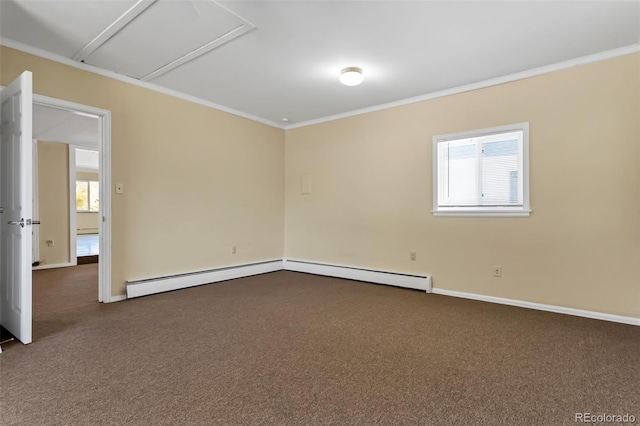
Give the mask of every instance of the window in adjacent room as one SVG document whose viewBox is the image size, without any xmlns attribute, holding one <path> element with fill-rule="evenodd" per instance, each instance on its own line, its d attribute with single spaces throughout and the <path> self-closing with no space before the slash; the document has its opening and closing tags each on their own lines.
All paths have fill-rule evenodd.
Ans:
<svg viewBox="0 0 640 426">
<path fill-rule="evenodd" d="M 529 200 L 528 149 L 529 126 L 527 122 L 511 125 L 458 133 L 433 136 L 434 179 L 433 214 L 443 216 L 529 216 L 530 212 Z"/>
<path fill-rule="evenodd" d="M 76 181 L 76 208 L 78 212 L 99 212 L 99 182 L 95 181 Z"/>
</svg>

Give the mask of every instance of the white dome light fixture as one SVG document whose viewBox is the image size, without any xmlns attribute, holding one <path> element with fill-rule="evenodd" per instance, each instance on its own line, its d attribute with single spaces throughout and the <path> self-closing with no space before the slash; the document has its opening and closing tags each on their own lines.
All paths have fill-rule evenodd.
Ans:
<svg viewBox="0 0 640 426">
<path fill-rule="evenodd" d="M 342 68 L 341 73 L 339 78 L 341 83 L 347 86 L 355 86 L 361 84 L 364 78 L 362 69 L 358 67 L 347 67 L 343 69 Z"/>
</svg>

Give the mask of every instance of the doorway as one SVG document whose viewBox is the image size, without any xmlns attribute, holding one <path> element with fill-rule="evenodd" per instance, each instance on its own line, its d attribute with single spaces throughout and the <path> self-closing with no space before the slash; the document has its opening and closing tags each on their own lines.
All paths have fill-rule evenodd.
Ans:
<svg viewBox="0 0 640 426">
<path fill-rule="evenodd" d="M 111 243 L 110 208 L 111 204 L 110 183 L 110 144 L 110 111 L 34 94 L 33 98 L 34 114 L 34 137 L 43 143 L 48 144 L 55 142 L 65 144 L 67 154 L 68 174 L 67 187 L 68 235 L 63 239 L 68 241 L 67 262 L 57 266 L 74 266 L 87 260 L 78 261 L 79 248 L 83 248 L 82 255 L 88 251 L 95 252 L 96 261 L 99 255 L 98 270 L 97 300 L 106 303 L 121 299 L 111 295 Z M 42 219 L 39 233 L 40 247 L 55 246 L 56 241 L 43 235 Z M 86 204 L 78 205 L 76 195 L 78 187 L 87 188 Z M 86 245 L 78 246 L 78 236 L 91 235 L 91 241 Z M 42 262 L 33 269 L 47 269 L 57 264 L 50 262 Z M 39 208 L 42 212 L 42 202 L 38 202 Z M 43 256 L 42 249 L 38 256 Z"/>
<path fill-rule="evenodd" d="M 8 208 L 0 208 L 0 213 L 15 213 L 23 219 L 8 222 L 12 230 L 19 230 L 28 226 L 29 231 L 36 225 L 40 225 L 38 219 L 32 216 L 32 182 L 38 175 L 31 175 L 35 159 L 32 155 L 32 109 L 39 106 L 70 112 L 74 115 L 90 117 L 97 120 L 98 128 L 97 136 L 100 152 L 100 180 L 104 183 L 99 191 L 102 205 L 99 221 L 100 249 L 103 259 L 99 265 L 97 298 L 99 302 L 111 302 L 127 298 L 123 296 L 112 297 L 111 292 L 111 198 L 110 189 L 111 151 L 111 115 L 110 111 L 39 95 L 32 94 L 32 74 L 26 70 L 21 76 L 3 90 L 3 152 L 7 148 L 17 160 L 7 163 L 12 167 L 2 167 L 3 171 L 8 171 L 3 176 L 7 192 L 3 191 L 3 204 Z M 0 327 L 0 343 L 12 342 L 11 332 L 26 345 L 32 341 L 32 273 L 29 269 L 34 253 L 31 246 L 32 238 L 28 238 L 23 231 L 9 235 L 8 226 L 3 226 L 3 248 L 5 242 L 16 242 L 17 247 L 2 253 L 12 253 L 12 257 L 7 260 L 3 257 L 3 271 L 8 273 L 3 276 L 2 284 L 3 294 L 7 296 L 2 301 L 2 327 Z M 5 145 L 4 130 L 5 123 L 7 126 L 7 134 L 11 135 Z M 12 113 L 17 106 L 23 113 Z M 4 114 L 6 105 L 10 105 L 7 109 L 8 114 Z M 2 159 L 11 158 L 7 155 L 2 155 Z M 4 117 L 11 117 L 6 123 Z M 13 102 L 4 102 L 11 98 Z M 62 270 L 70 268 L 58 268 Z"/>
</svg>

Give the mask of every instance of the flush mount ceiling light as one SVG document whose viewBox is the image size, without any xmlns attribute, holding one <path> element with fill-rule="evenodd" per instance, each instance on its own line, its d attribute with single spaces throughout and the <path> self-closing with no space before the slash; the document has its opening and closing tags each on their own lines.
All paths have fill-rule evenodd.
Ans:
<svg viewBox="0 0 640 426">
<path fill-rule="evenodd" d="M 361 84 L 364 78 L 362 69 L 358 67 L 347 67 L 341 70 L 340 79 L 339 77 L 341 83 L 347 86 L 355 86 Z"/>
</svg>

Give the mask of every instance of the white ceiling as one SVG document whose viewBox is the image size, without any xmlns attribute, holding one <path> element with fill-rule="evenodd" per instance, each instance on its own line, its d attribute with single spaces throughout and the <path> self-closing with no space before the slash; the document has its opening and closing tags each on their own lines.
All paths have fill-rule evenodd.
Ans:
<svg viewBox="0 0 640 426">
<path fill-rule="evenodd" d="M 58 142 L 70 144 L 80 147 L 95 150 L 99 150 L 99 123 L 98 118 L 79 113 L 57 108 L 34 104 L 33 107 L 33 138 L 40 141 Z"/>
<path fill-rule="evenodd" d="M 93 151 L 80 149 L 76 149 L 75 155 L 76 161 L 76 171 L 90 171 L 99 172 L 99 151 Z"/>
<path fill-rule="evenodd" d="M 289 118 L 289 124 L 302 123 L 429 94 L 611 50 L 638 45 L 640 34 L 640 9 L 638 1 L 241 1 L 182 0 L 64 1 L 59 0 L 31 1 L 1 0 L 0 32 L 5 44 L 14 42 L 43 50 L 67 59 L 84 59 L 86 63 L 147 81 L 282 127 L 282 118 Z M 365 81 L 361 86 L 345 87 L 338 82 L 339 71 L 348 65 L 364 68 Z M 159 68 L 163 73 L 149 74 Z"/>
</svg>

